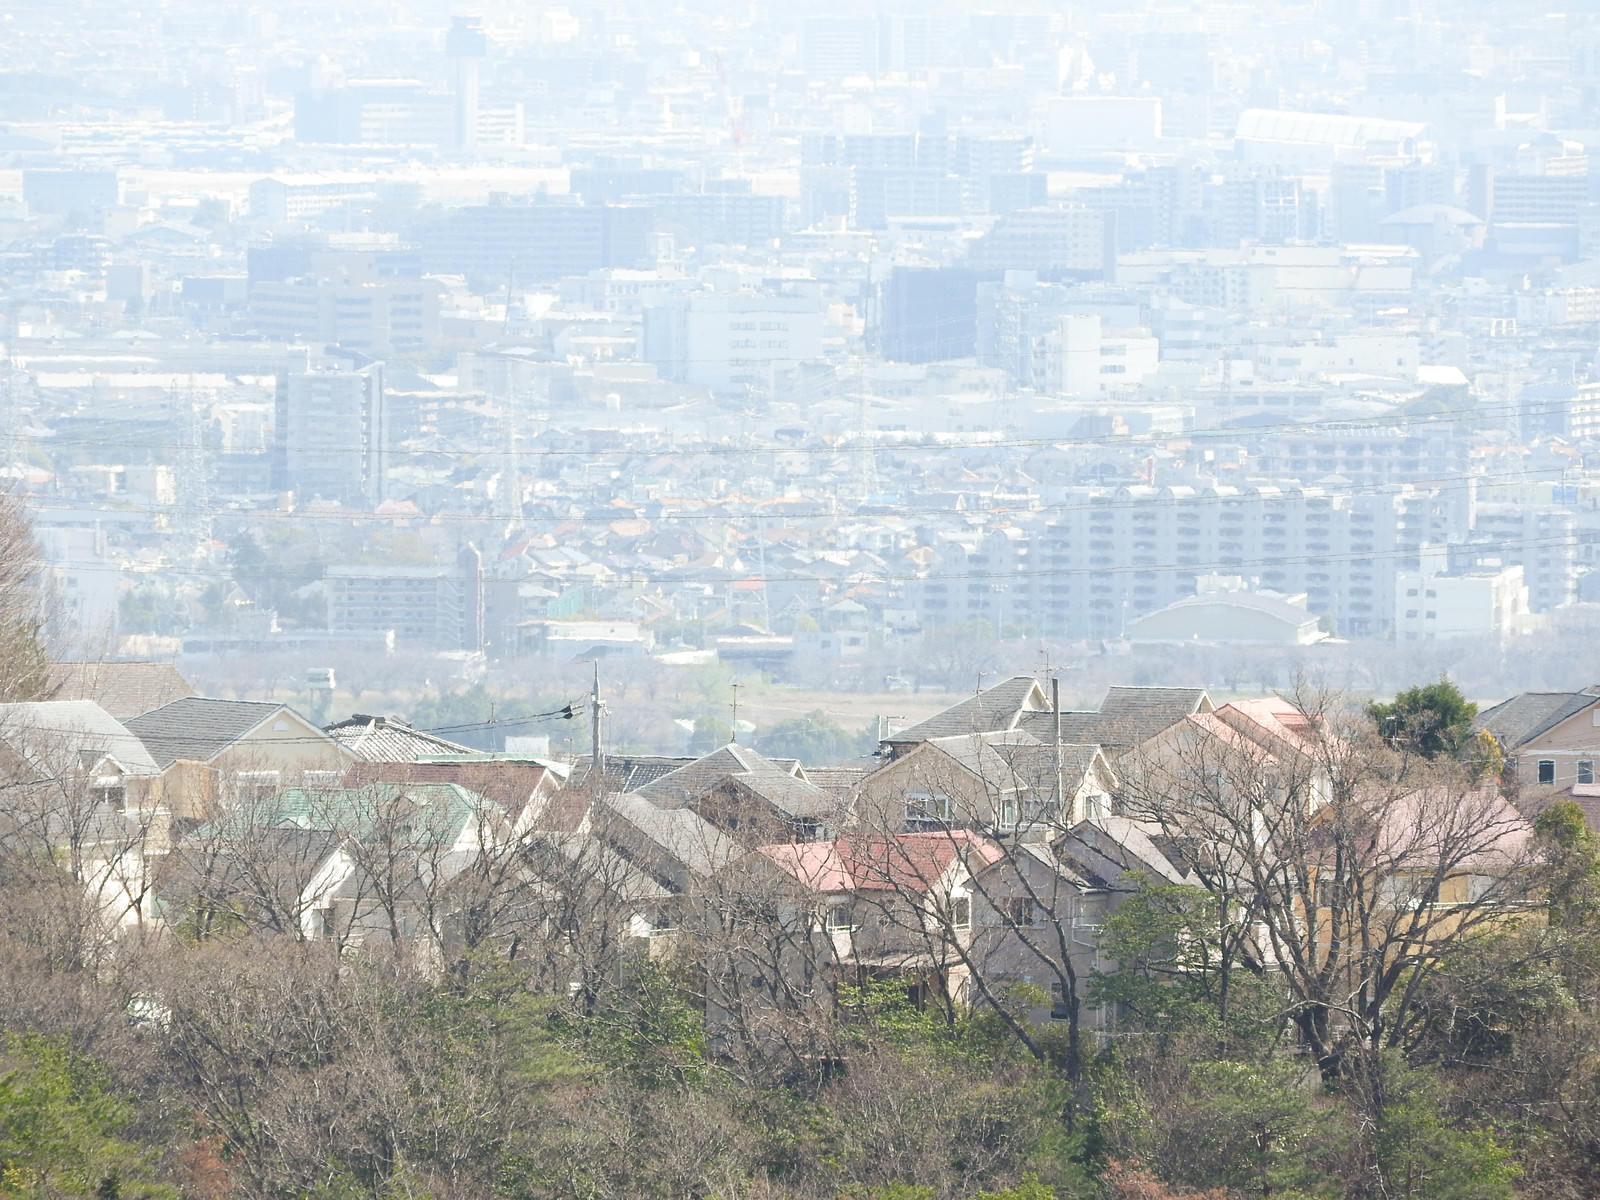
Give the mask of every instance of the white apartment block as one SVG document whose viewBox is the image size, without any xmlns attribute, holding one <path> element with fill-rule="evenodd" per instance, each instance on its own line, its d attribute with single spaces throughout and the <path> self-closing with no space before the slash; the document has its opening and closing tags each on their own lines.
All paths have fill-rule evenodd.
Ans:
<svg viewBox="0 0 1600 1200">
<path fill-rule="evenodd" d="M 1408 489 L 1338 492 L 1316 488 L 1138 487 L 1111 489 L 1074 488 L 1012 536 L 993 535 L 971 546 L 946 545 L 925 576 L 907 587 L 907 596 L 927 628 L 994 619 L 1032 625 L 1041 635 L 1066 638 L 1116 638 L 1130 620 L 1195 594 L 1198 577 L 1218 572 L 1250 578 L 1261 589 L 1287 594 L 1306 593 L 1309 613 L 1330 618 L 1337 637 L 1383 637 L 1394 629 L 1395 572 L 1415 565 L 1420 546 L 1463 534 L 1446 494 Z"/>
</svg>

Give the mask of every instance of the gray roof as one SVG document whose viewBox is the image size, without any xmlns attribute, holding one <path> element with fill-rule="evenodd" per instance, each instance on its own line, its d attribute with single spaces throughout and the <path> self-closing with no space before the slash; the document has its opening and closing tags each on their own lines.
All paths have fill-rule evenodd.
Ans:
<svg viewBox="0 0 1600 1200">
<path fill-rule="evenodd" d="M 1209 710 L 1210 701 L 1204 688 L 1119 686 L 1110 688 L 1099 711 L 1063 711 L 1060 717 L 1063 742 L 1100 746 L 1111 751 L 1125 750 L 1140 744 L 1197 711 Z M 1022 716 L 1018 725 L 1043 741 L 1054 737 L 1054 713 L 1029 713 Z"/>
<path fill-rule="evenodd" d="M 111 755 L 129 776 L 152 776 L 160 773 L 160 765 L 136 735 L 92 700 L 62 700 L 58 701 L 0 704 L 0 738 L 37 768 L 56 773 L 63 767 L 87 769 L 95 764 L 83 761 L 86 755 Z"/>
<path fill-rule="evenodd" d="M 828 792 L 841 802 L 850 796 L 855 788 L 876 767 L 872 766 L 851 766 L 847 767 L 808 768 L 805 775 L 814 784 Z"/>
<path fill-rule="evenodd" d="M 743 852 L 736 842 L 689 808 L 663 809 L 638 793 L 621 793 L 604 797 L 602 805 L 640 837 L 616 836 L 624 831 L 612 830 L 608 839 L 632 859 L 642 869 L 659 879 L 664 875 L 663 869 L 677 864 L 696 877 L 707 877 Z"/>
<path fill-rule="evenodd" d="M 1106 886 L 1117 886 L 1125 875 L 1132 872 L 1143 872 L 1168 882 L 1179 883 L 1188 881 L 1186 875 L 1163 849 L 1159 831 L 1144 823 L 1124 817 L 1106 816 L 1082 820 L 1057 846 L 1057 852 L 1085 872 L 1103 881 Z"/>
<path fill-rule="evenodd" d="M 1490 732 L 1505 751 L 1513 750 L 1577 713 L 1600 702 L 1600 696 L 1590 692 L 1556 693 L 1527 692 L 1517 695 L 1479 714 L 1474 727 Z"/>
<path fill-rule="evenodd" d="M 913 743 L 936 738 L 1008 730 L 1016 725 L 1022 713 L 1042 710 L 1048 706 L 1043 691 L 1031 676 L 1015 676 L 885 739 L 892 743 Z"/>
<path fill-rule="evenodd" d="M 794 760 L 767 758 L 751 748 L 730 743 L 641 787 L 638 792 L 657 803 L 667 805 L 684 804 L 731 780 L 735 781 L 785 814 L 797 817 L 823 816 L 835 810 L 836 802 L 832 794 L 807 780 Z"/>
<path fill-rule="evenodd" d="M 431 733 L 413 728 L 398 718 L 355 714 L 347 720 L 326 726 L 324 731 L 334 740 L 351 752 L 357 760 L 369 762 L 404 763 L 442 754 L 474 754 L 472 748 L 455 743 Z"/>
<path fill-rule="evenodd" d="M 145 745 L 156 762 L 163 768 L 178 760 L 208 761 L 286 707 L 272 702 L 234 701 L 187 696 L 125 722 Z"/>
<path fill-rule="evenodd" d="M 1053 790 L 1058 749 L 1023 730 L 929 740 L 929 744 L 949 756 L 970 772 L 995 785 L 1009 783 L 1032 789 L 1046 788 Z M 1099 745 L 1063 743 L 1059 747 L 1060 763 L 1064 785 L 1074 788 L 1089 771 L 1100 752 Z"/>
<path fill-rule="evenodd" d="M 1211 709 L 1205 688 L 1118 686 L 1110 688 L 1099 710 L 1061 712 L 1061 741 L 1070 744 L 1099 746 L 1112 751 L 1132 748 L 1196 711 Z M 1038 682 L 1020 675 L 884 740 L 897 745 L 968 734 L 1020 730 L 1045 743 L 1055 738 L 1055 717 Z"/>
</svg>

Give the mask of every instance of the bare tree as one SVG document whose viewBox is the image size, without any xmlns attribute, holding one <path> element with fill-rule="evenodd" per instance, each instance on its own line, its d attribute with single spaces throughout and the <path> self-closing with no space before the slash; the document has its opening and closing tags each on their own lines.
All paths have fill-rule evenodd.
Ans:
<svg viewBox="0 0 1600 1200">
<path fill-rule="evenodd" d="M 1411 1022 L 1418 986 L 1485 926 L 1505 921 L 1532 895 L 1537 867 L 1528 823 L 1501 797 L 1452 764 L 1428 764 L 1394 751 L 1334 695 L 1234 704 L 1169 730 L 1125 764 L 1122 804 L 1185 847 L 1196 876 L 1225 904 L 1224 933 L 1240 949 L 1253 942 L 1263 969 L 1274 971 L 1287 999 L 1286 1014 L 1326 1075 L 1339 1075 L 1351 1050 L 1372 1051 L 1401 1043 Z"/>
<path fill-rule="evenodd" d="M 48 659 L 44 634 L 45 622 L 40 575 L 42 565 L 23 501 L 17 493 L 0 486 L 0 701 L 33 700 L 44 698 L 48 691 Z"/>
</svg>

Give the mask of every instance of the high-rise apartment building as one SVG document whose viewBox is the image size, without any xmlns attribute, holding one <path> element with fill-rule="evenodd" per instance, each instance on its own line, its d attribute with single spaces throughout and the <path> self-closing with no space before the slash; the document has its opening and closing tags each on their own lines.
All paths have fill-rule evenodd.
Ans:
<svg viewBox="0 0 1600 1200">
<path fill-rule="evenodd" d="M 372 507 L 384 500 L 389 448 L 389 435 L 382 363 L 372 363 L 356 369 L 320 369 L 279 375 L 276 399 L 276 446 L 278 466 L 274 486 L 293 491 L 299 501 L 321 498 L 361 507 Z"/>
</svg>

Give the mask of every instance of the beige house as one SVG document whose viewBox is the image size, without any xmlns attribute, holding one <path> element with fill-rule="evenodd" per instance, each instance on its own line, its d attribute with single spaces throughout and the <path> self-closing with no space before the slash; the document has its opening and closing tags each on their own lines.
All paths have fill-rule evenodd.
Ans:
<svg viewBox="0 0 1600 1200">
<path fill-rule="evenodd" d="M 159 800 L 181 821 L 207 820 L 217 814 L 219 802 L 235 797 L 266 796 L 290 785 L 331 786 L 339 783 L 356 755 L 306 718 L 284 704 L 185 697 L 125 722 L 162 771 Z"/>
<path fill-rule="evenodd" d="M 96 923 L 104 933 L 142 925 L 147 916 L 151 859 L 166 852 L 170 843 L 170 815 L 160 804 L 160 769 L 136 736 L 92 700 L 0 704 L 0 775 L 6 802 L 0 806 L 0 839 L 17 860 L 64 871 L 82 888 Z"/>
<path fill-rule="evenodd" d="M 1087 817 L 1108 814 L 1117 780 L 1098 745 L 1048 744 L 1024 730 L 934 737 L 914 744 L 858 784 L 853 805 L 857 822 L 875 830 L 916 832 L 956 827 L 1010 830 L 1033 826 L 1068 827 Z"/>
<path fill-rule="evenodd" d="M 1565 790 L 1591 788 L 1597 783 L 1596 769 L 1600 764 L 1600 686 L 1569 693 L 1523 693 L 1480 713 L 1477 725 L 1494 736 L 1518 784 L 1525 788 L 1557 788 Z"/>
</svg>

